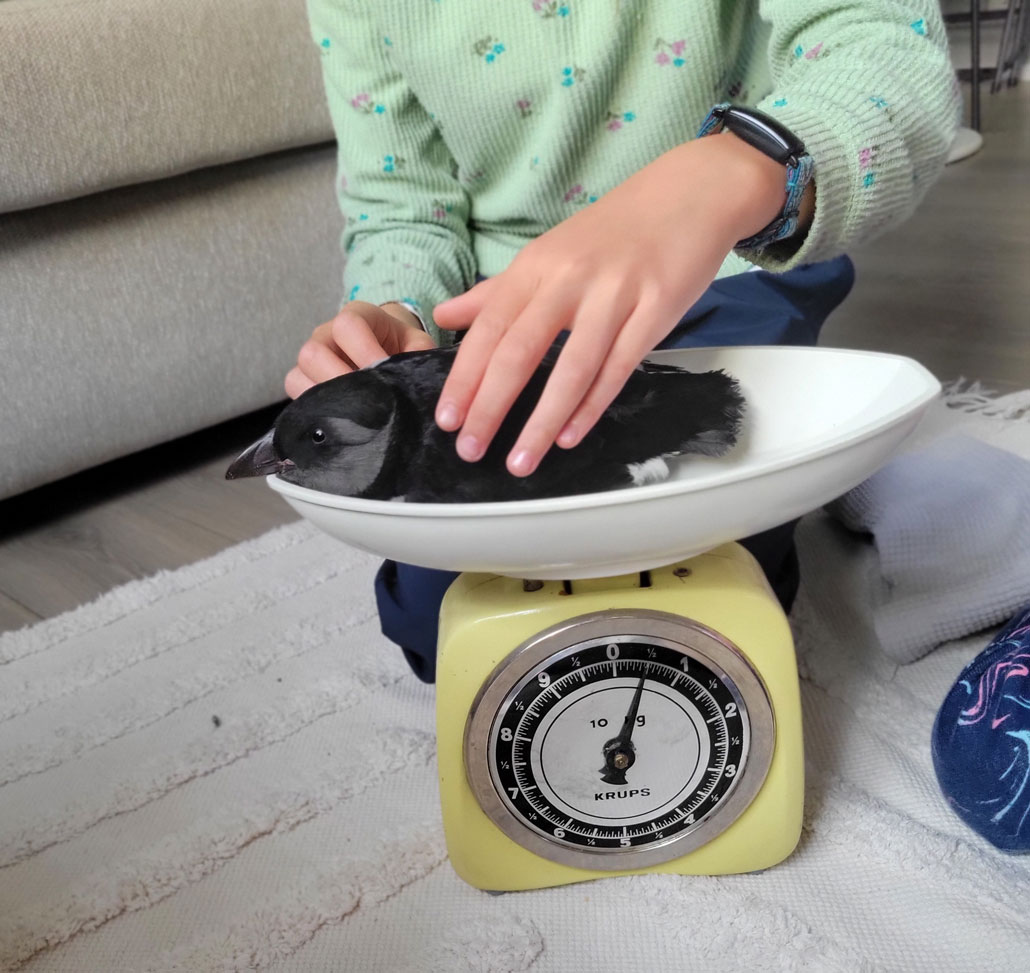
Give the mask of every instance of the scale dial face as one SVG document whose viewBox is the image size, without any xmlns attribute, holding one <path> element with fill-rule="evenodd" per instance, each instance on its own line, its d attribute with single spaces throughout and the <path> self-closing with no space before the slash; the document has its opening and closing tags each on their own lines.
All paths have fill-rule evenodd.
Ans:
<svg viewBox="0 0 1030 973">
<path fill-rule="evenodd" d="M 604 612 L 572 619 L 537 635 L 511 653 L 490 676 L 473 705 L 465 731 L 465 767 L 470 786 L 484 811 L 513 840 L 543 857 L 577 867 L 612 870 L 646 867 L 679 857 L 704 844 L 731 825 L 758 793 L 771 762 L 775 730 L 772 709 L 761 679 L 740 650 L 718 634 L 689 619 L 666 613 L 639 610 Z"/>
</svg>

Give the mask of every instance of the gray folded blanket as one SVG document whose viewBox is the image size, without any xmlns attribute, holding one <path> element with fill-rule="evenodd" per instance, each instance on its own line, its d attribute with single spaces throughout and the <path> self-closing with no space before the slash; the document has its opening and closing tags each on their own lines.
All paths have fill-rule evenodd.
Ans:
<svg viewBox="0 0 1030 973">
<path fill-rule="evenodd" d="M 872 597 L 874 626 L 884 651 L 900 663 L 912 662 L 945 642 L 1005 621 L 1030 600 L 1030 461 L 971 437 L 951 434 L 922 449 L 897 457 L 866 481 L 825 508 L 850 530 L 871 533 L 879 558 L 880 586 Z"/>
</svg>

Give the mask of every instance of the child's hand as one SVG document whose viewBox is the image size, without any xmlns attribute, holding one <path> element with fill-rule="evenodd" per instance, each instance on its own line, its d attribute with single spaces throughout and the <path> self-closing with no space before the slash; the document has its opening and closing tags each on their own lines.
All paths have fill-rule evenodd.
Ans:
<svg viewBox="0 0 1030 973">
<path fill-rule="evenodd" d="M 568 449 L 581 440 L 621 389 L 636 365 L 662 340 L 707 287 L 734 243 L 761 230 L 779 214 L 785 201 L 785 168 L 730 133 L 691 141 L 669 151 L 601 198 L 528 244 L 505 271 L 434 309 L 436 324 L 453 329 L 469 327 L 437 405 L 436 420 L 443 430 L 462 429 L 456 444 L 461 457 L 472 462 L 482 457 L 501 421 L 560 330 L 571 331 L 547 386 L 508 457 L 508 470 L 517 476 L 530 474 L 553 443 Z"/>
<path fill-rule="evenodd" d="M 343 307 L 334 319 L 315 328 L 310 339 L 301 346 L 298 356 L 298 364 L 285 376 L 285 391 L 290 398 L 295 398 L 313 385 L 366 366 L 397 353 L 435 348 L 434 340 L 423 331 L 417 319 L 404 307 L 392 303 L 382 307 L 354 300 Z"/>
</svg>

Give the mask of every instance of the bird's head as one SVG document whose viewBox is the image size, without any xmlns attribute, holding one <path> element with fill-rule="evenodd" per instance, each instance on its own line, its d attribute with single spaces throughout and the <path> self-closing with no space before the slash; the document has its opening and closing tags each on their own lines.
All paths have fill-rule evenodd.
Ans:
<svg viewBox="0 0 1030 973">
<path fill-rule="evenodd" d="M 226 470 L 226 479 L 277 473 L 285 480 L 312 489 L 347 496 L 360 496 L 372 486 L 390 459 L 390 449 L 397 404 L 393 388 L 371 371 L 361 370 L 313 386 L 285 407 L 268 433 L 245 450 Z"/>
</svg>

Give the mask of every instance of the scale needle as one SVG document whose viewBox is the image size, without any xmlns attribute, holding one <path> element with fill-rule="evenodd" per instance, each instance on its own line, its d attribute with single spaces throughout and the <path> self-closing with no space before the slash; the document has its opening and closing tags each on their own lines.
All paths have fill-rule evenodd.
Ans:
<svg viewBox="0 0 1030 973">
<path fill-rule="evenodd" d="M 641 677 L 623 722 L 621 730 L 618 736 L 607 741 L 602 750 L 605 766 L 600 769 L 602 782 L 617 785 L 627 784 L 625 772 L 635 762 L 635 748 L 631 739 L 636 723 L 637 713 L 646 677 Z"/>
</svg>

